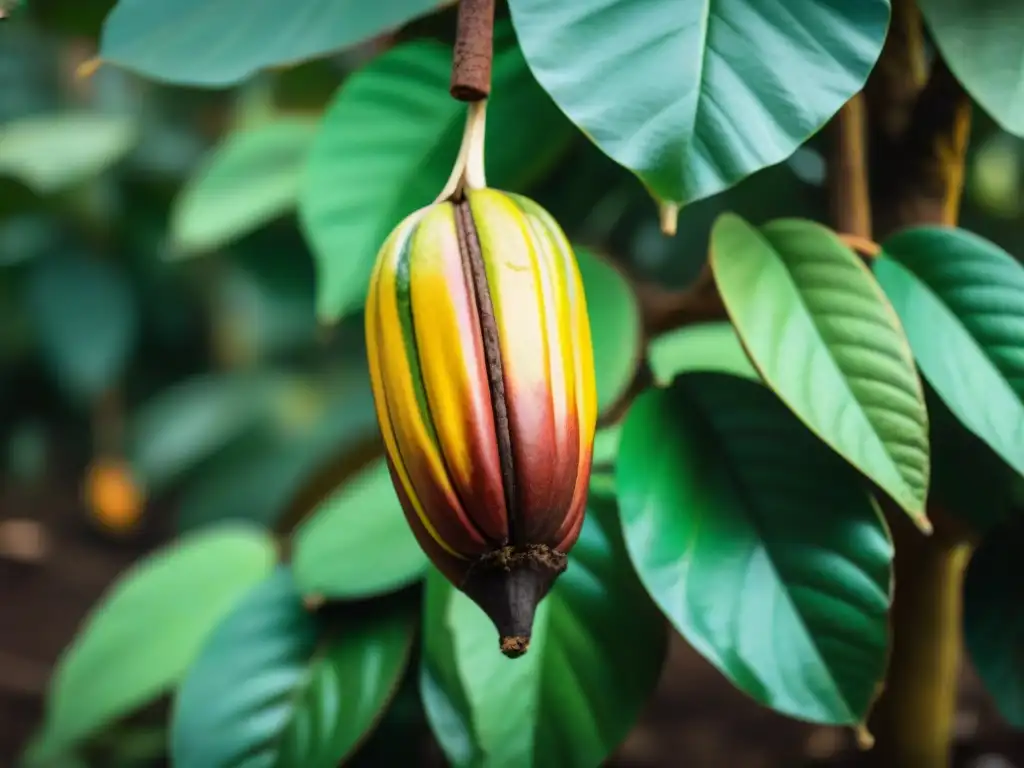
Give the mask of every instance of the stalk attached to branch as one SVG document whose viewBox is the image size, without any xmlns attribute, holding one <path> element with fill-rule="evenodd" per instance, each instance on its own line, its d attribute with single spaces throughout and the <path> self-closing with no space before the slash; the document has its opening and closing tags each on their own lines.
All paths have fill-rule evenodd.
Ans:
<svg viewBox="0 0 1024 768">
<path fill-rule="evenodd" d="M 450 93 L 457 100 L 468 102 L 478 102 L 486 99 L 490 93 L 493 46 L 494 0 L 459 0 L 457 35 L 455 43 Z"/>
</svg>

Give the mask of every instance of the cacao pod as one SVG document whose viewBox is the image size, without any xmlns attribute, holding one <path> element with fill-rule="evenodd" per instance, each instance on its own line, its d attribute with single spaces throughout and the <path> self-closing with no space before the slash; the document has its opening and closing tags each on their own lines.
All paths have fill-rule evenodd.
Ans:
<svg viewBox="0 0 1024 768">
<path fill-rule="evenodd" d="M 374 399 L 393 482 L 411 528 L 423 550 L 445 577 L 479 604 L 497 626 L 502 652 L 514 658 L 528 648 L 535 609 L 566 565 L 566 555 L 578 537 L 584 516 L 597 414 L 593 353 L 582 281 L 572 250 L 560 227 L 541 206 L 522 196 L 489 188 L 465 188 L 406 217 L 388 237 L 377 257 L 365 310 L 367 345 Z"/>
</svg>

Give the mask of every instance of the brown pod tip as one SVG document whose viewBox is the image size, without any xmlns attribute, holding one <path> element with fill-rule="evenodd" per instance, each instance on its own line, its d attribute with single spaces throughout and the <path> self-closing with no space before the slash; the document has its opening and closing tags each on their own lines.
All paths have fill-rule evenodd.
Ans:
<svg viewBox="0 0 1024 768">
<path fill-rule="evenodd" d="M 546 546 L 532 544 L 522 548 L 507 546 L 484 556 L 472 566 L 461 588 L 480 606 L 493 622 L 499 634 L 501 652 L 509 658 L 518 658 L 528 651 L 537 606 L 547 594 L 555 580 L 566 569 L 566 556 Z"/>
</svg>

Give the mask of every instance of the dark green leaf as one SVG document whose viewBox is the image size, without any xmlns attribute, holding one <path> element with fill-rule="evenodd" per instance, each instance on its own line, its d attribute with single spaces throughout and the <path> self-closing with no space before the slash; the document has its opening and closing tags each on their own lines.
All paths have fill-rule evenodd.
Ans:
<svg viewBox="0 0 1024 768">
<path fill-rule="evenodd" d="M 920 8 L 943 59 L 967 91 L 1002 128 L 1019 136 L 1024 136 L 1024 104 L 1020 98 L 1024 88 L 1024 37 L 1018 31 L 1024 27 L 1024 5 L 1012 0 L 920 0 Z"/>
<path fill-rule="evenodd" d="M 378 57 L 344 83 L 327 113 L 308 159 L 305 179 L 300 194 L 300 217 L 319 264 L 318 312 L 327 321 L 355 312 L 363 305 L 375 256 L 390 231 L 407 215 L 432 202 L 441 191 L 455 161 L 465 121 L 466 105 L 450 98 L 451 49 L 438 43 L 422 41 L 401 45 Z M 486 158 L 489 186 L 516 191 L 534 181 L 567 146 L 574 131 L 533 79 L 512 39 L 499 28 L 495 43 L 493 96 L 488 103 Z"/>
<path fill-rule="evenodd" d="M 975 551 L 968 566 L 964 586 L 964 635 L 966 646 L 976 669 L 1004 718 L 1015 728 L 1024 730 L 1024 573 L 1020 566 L 1021 554 L 1024 549 L 1024 526 L 1017 522 L 990 532 Z"/>
<path fill-rule="evenodd" d="M 502 656 L 493 624 L 472 601 L 432 570 L 428 577 L 423 676 L 420 683 L 429 720 L 448 757 L 457 765 L 517 765 L 570 767 L 599 765 L 612 753 L 631 728 L 657 682 L 666 646 L 664 621 L 643 591 L 627 561 L 612 503 L 592 500 L 579 541 L 571 552 L 569 566 L 539 607 L 529 652 L 515 661 Z"/>
<path fill-rule="evenodd" d="M 758 380 L 760 376 L 751 362 L 732 324 L 728 322 L 711 322 L 686 326 L 669 332 L 653 340 L 648 346 L 648 358 L 655 381 L 665 387 L 680 373 L 699 370 L 723 372 Z"/>
<path fill-rule="evenodd" d="M 12 175 L 40 193 L 52 193 L 95 175 L 121 159 L 132 147 L 136 139 L 136 127 L 134 119 L 122 116 L 88 113 L 62 113 L 49 115 L 26 117 L 0 126 L 0 175 Z"/>
<path fill-rule="evenodd" d="M 922 528 L 930 529 L 924 510 L 929 480 L 928 423 L 922 386 L 903 330 L 885 295 L 859 257 L 828 229 L 811 221 L 781 218 L 757 230 L 735 215 L 727 214 L 719 218 L 712 235 L 712 268 L 724 303 L 738 333 L 765 382 L 816 435 L 887 492 Z"/>
<path fill-rule="evenodd" d="M 921 372 L 956 417 L 1018 472 L 1024 474 L 1024 269 L 1010 255 L 994 244 L 966 231 L 949 228 L 924 227 L 901 231 L 883 244 L 884 256 L 875 261 L 875 274 L 901 319 Z"/>
<path fill-rule="evenodd" d="M 57 665 L 51 685 L 44 731 L 33 753 L 38 760 L 61 753 L 89 735 L 167 692 L 183 677 L 210 631 L 219 623 L 245 591 L 269 574 L 275 559 L 274 544 L 264 533 L 236 524 L 189 536 L 144 560 L 127 572 L 99 603 Z"/>
<path fill-rule="evenodd" d="M 136 340 L 139 318 L 133 295 L 123 273 L 114 265 L 99 258 L 63 254 L 38 259 L 33 265 L 27 288 L 27 299 L 41 352 L 60 385 L 75 395 L 88 399 L 96 397 L 114 382 L 121 373 Z"/>
<path fill-rule="evenodd" d="M 342 615 L 335 621 L 312 615 L 303 605 L 289 571 L 281 566 L 276 573 L 249 593 L 211 635 L 177 694 L 172 717 L 171 752 L 175 765 L 209 768 L 334 768 L 361 742 L 393 695 L 408 659 L 415 626 L 414 613 L 394 609 L 367 616 Z"/>
<path fill-rule="evenodd" d="M 546 0 L 510 0 L 509 5 L 521 45 L 535 76 L 565 112 L 610 156 L 636 173 L 659 199 L 680 203 L 704 197 L 726 188 L 758 169 L 782 161 L 818 129 L 862 86 L 877 58 L 886 35 L 889 16 L 889 0 L 846 2 L 738 0 L 734 2 L 660 0 L 639 4 L 632 0 L 577 0 L 571 3 L 553 3 Z"/>
<path fill-rule="evenodd" d="M 204 165 L 180 192 L 172 213 L 171 234 L 176 248 L 185 253 L 208 251 L 218 248 L 293 210 L 296 204 L 302 170 L 317 127 L 317 122 L 311 119 L 283 118 L 231 134 L 206 158 Z"/>
<path fill-rule="evenodd" d="M 421 577 L 425 570 L 427 561 L 408 525 L 394 489 L 386 462 L 381 458 L 350 479 L 322 503 L 296 531 L 293 564 L 296 582 L 304 594 L 314 593 L 333 598 L 353 598 L 370 596 L 402 587 Z"/>
<path fill-rule="evenodd" d="M 964 427 L 948 409 L 931 387 L 926 386 L 926 399 L 929 413 L 933 476 L 929 497 L 929 505 L 955 516 L 977 533 L 984 533 L 1009 515 L 1014 479 L 1019 476 L 983 442 Z"/>
<path fill-rule="evenodd" d="M 625 422 L 617 468 L 617 485 L 627 548 L 647 590 L 685 638 L 736 685 L 759 702 L 788 715 L 816 722 L 853 725 L 864 722 L 886 668 L 893 548 L 882 517 L 854 471 L 817 440 L 765 386 L 749 379 L 700 371 L 679 376 L 670 388 L 648 391 L 634 403 Z"/>
<path fill-rule="evenodd" d="M 218 87 L 236 84 L 261 69 L 293 64 L 330 53 L 401 25 L 439 5 L 437 0 L 389 0 L 375 3 L 362 0 L 297 0 L 289 5 L 273 0 L 175 0 L 169 3 L 152 0 L 120 0 L 105 20 L 100 51 L 102 59 L 125 67 L 153 79 L 181 84 Z"/>
<path fill-rule="evenodd" d="M 588 309 L 594 357 L 599 413 L 603 413 L 624 395 L 640 365 L 642 353 L 642 331 L 640 314 L 635 295 L 623 272 L 606 258 L 599 257 L 587 249 L 578 246 L 574 248 L 582 278 Z"/>
</svg>

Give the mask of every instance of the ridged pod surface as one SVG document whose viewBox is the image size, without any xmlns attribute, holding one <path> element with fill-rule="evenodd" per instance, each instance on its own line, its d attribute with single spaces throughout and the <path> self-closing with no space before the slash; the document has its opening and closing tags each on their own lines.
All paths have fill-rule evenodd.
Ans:
<svg viewBox="0 0 1024 768">
<path fill-rule="evenodd" d="M 582 281 L 572 250 L 560 227 L 542 207 L 522 196 L 488 188 L 470 189 L 408 215 L 382 246 L 372 275 L 365 315 L 369 362 L 375 405 L 394 486 L 419 544 L 442 573 L 480 605 L 496 624 L 504 654 L 518 657 L 528 646 L 535 608 L 566 565 L 566 555 L 578 537 L 583 522 L 597 413 L 593 353 Z"/>
</svg>

